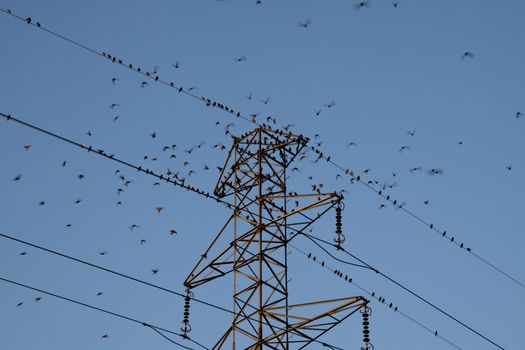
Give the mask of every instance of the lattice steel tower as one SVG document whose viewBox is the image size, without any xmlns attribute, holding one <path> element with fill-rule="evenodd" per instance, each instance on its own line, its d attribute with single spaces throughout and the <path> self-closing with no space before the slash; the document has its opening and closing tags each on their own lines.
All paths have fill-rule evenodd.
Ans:
<svg viewBox="0 0 525 350">
<path fill-rule="evenodd" d="M 265 127 L 261 127 L 234 139 L 233 146 L 224 165 L 214 192 L 218 197 L 233 197 L 233 213 L 184 282 L 188 292 L 196 287 L 228 274 L 233 273 L 233 317 L 231 325 L 212 349 L 300 349 L 304 348 L 342 321 L 359 310 L 367 307 L 368 301 L 360 296 L 290 305 L 289 300 L 287 260 L 288 243 L 310 226 L 326 213 L 339 204 L 342 198 L 335 193 L 300 194 L 289 192 L 286 184 L 288 167 L 303 150 L 308 140 L 301 136 Z"/>
</svg>

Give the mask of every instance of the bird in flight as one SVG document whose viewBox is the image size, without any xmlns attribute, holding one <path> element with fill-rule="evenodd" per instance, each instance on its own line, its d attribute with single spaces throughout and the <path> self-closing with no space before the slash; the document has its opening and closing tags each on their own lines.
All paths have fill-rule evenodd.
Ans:
<svg viewBox="0 0 525 350">
<path fill-rule="evenodd" d="M 306 28 L 310 26 L 311 24 L 311 20 L 308 18 L 303 21 L 299 21 L 298 24 L 299 27 Z"/>
<path fill-rule="evenodd" d="M 243 55 L 239 57 L 235 57 L 232 59 L 236 62 L 243 62 L 247 60 L 247 57 L 244 55 Z"/>
<path fill-rule="evenodd" d="M 151 269 L 152 274 L 156 275 L 159 271 L 159 269 Z"/>
<path fill-rule="evenodd" d="M 332 100 L 330 103 L 325 103 L 324 106 L 328 108 L 332 108 L 336 106 L 336 102 Z"/>
<path fill-rule="evenodd" d="M 442 169 L 438 168 L 433 168 L 435 169 L 431 169 L 427 171 L 427 174 L 431 176 L 438 175 L 443 175 L 443 173 L 444 173 Z"/>
<path fill-rule="evenodd" d="M 370 1 L 362 1 L 357 3 L 354 5 L 354 9 L 355 7 L 356 11 L 358 11 L 363 8 L 369 8 L 370 6 Z"/>
<path fill-rule="evenodd" d="M 517 113 L 516 111 L 516 119 L 518 119 L 519 120 L 522 116 L 523 118 L 523 114 L 522 113 L 518 111 Z"/>
<path fill-rule="evenodd" d="M 463 53 L 462 58 L 463 62 L 466 59 L 472 59 L 476 56 L 475 55 L 474 53 L 470 51 L 467 51 Z"/>
</svg>

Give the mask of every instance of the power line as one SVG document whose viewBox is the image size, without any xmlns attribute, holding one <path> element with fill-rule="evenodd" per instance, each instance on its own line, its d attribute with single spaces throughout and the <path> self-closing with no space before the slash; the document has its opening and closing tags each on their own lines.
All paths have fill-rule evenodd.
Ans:
<svg viewBox="0 0 525 350">
<path fill-rule="evenodd" d="M 132 281 L 184 298 L 185 298 L 186 294 L 169 289 L 119 272 L 108 268 L 103 267 L 69 255 L 26 241 L 20 239 L 0 232 L 0 237 L 20 243 L 66 259 L 68 259 L 102 271 L 107 272 Z M 194 296 L 190 296 L 190 299 L 194 301 L 212 308 L 226 312 L 230 314 L 234 314 L 234 312 L 218 305 L 199 299 Z M 334 350 L 345 350 L 341 348 L 312 338 L 311 340 L 322 345 L 330 348 Z M 273 326 L 279 330 L 283 330 L 283 328 L 277 326 Z"/>
<path fill-rule="evenodd" d="M 191 342 L 206 350 L 210 350 L 210 349 L 196 341 L 182 334 L 160 327 L 149 324 L 131 317 L 120 314 L 104 309 L 85 303 L 69 298 L 63 296 L 55 293 L 50 292 L 18 282 L 8 279 L 4 278 L 0 276 L 0 280 L 5 282 L 38 292 L 44 294 L 63 300 L 88 308 L 101 312 L 105 313 L 112 316 L 130 321 L 138 324 L 145 325 L 149 326 L 150 328 L 158 330 L 175 335 L 177 335 L 189 340 Z M 186 349 L 195 350 L 185 346 L 174 342 L 176 344 Z"/>
<path fill-rule="evenodd" d="M 254 118 L 249 118 L 219 102 L 203 96 L 200 97 L 178 85 L 173 82 L 169 82 L 161 79 L 156 73 L 143 72 L 139 67 L 132 64 L 126 64 L 123 60 L 105 52 L 100 52 L 81 43 L 44 27 L 38 22 L 32 21 L 29 17 L 26 19 L 15 14 L 10 10 L 0 9 L 0 11 L 47 33 L 85 50 L 100 57 L 108 59 L 112 62 L 128 69 L 158 83 L 174 89 L 179 93 L 183 93 L 207 105 L 227 112 L 234 116 L 245 120 L 256 125 L 261 126 Z M 446 230 L 439 230 L 434 225 L 398 203 L 396 199 L 384 194 L 382 190 L 378 190 L 362 179 L 359 175 L 355 175 L 350 169 L 346 169 L 342 166 L 331 159 L 331 156 L 326 156 L 316 147 L 308 145 L 311 150 L 318 154 L 320 159 L 324 159 L 329 163 L 350 177 L 352 184 L 356 181 L 377 194 L 400 209 L 407 214 L 428 227 L 437 234 L 455 244 L 463 250 L 469 253 L 479 261 L 501 274 L 523 288 L 525 288 L 525 284 L 492 263 L 485 258 L 473 252 L 471 248 L 462 243 L 458 242 L 454 237 L 449 235 Z"/>
<path fill-rule="evenodd" d="M 88 146 L 65 137 L 16 118 L 11 115 L 0 112 L 0 116 L 4 117 L 8 121 L 13 121 L 32 129 L 77 147 L 105 158 L 119 163 L 123 165 L 134 169 L 138 171 L 157 178 L 158 179 L 195 193 L 210 199 L 212 199 L 219 203 L 224 204 L 228 207 L 231 207 L 231 204 L 207 192 L 192 186 L 187 185 L 184 181 L 178 180 L 174 180 L 168 176 L 160 175 L 149 169 L 141 167 L 120 159 L 111 154 L 106 153 L 103 149 L 98 149 L 92 146 Z"/>
<path fill-rule="evenodd" d="M 307 259 L 319 264 L 324 268 L 330 271 L 335 275 L 356 287 L 378 301 L 380 303 L 384 305 L 385 299 L 368 290 L 356 283 L 355 283 L 353 279 L 348 277 L 348 275 L 344 275 L 341 271 L 331 268 L 326 264 L 318 259 L 310 253 L 308 254 L 304 251 L 294 245 L 290 243 L 289 244 L 292 248 L 304 255 Z M 439 334 L 438 330 L 433 330 L 423 324 L 412 317 L 401 311 L 398 307 L 393 305 L 391 302 L 388 306 L 390 310 L 397 312 L 412 322 L 416 324 L 427 331 L 431 334 L 438 337 L 449 344 L 457 349 L 463 349 L 451 341 Z"/>
<path fill-rule="evenodd" d="M 155 73 L 151 73 L 144 71 L 136 65 L 124 63 L 122 59 L 116 57 L 104 51 L 98 51 L 70 38 L 46 28 L 38 22 L 34 21 L 29 17 L 25 19 L 15 14 L 10 10 L 0 9 L 0 11 L 47 33 L 100 57 L 108 59 L 112 62 L 141 75 L 146 78 L 174 89 L 178 92 L 182 93 L 210 106 L 226 111 L 239 118 L 252 122 L 250 118 L 242 116 L 240 112 L 235 111 L 216 101 L 213 101 L 208 98 L 199 96 L 174 83 L 163 80 Z"/>
<path fill-rule="evenodd" d="M 498 348 L 504 350 L 504 348 L 495 342 L 458 319 L 443 309 L 437 306 L 428 300 L 392 278 L 353 254 L 349 252 L 342 247 L 339 247 L 339 250 L 350 256 L 369 268 L 371 270 L 375 272 L 388 280 L 396 285 L 441 313 L 447 317 L 468 330 L 473 333 L 487 341 Z M 331 246 L 337 248 L 337 246 L 327 241 L 322 239 L 305 233 L 300 234 L 311 240 L 315 240 Z"/>
<path fill-rule="evenodd" d="M 154 176 L 160 179 L 207 197 L 216 200 L 217 202 L 226 203 L 228 206 L 232 206 L 230 204 L 217 197 L 215 197 L 207 193 L 186 185 L 174 181 L 161 175 L 158 175 L 148 169 L 143 169 L 127 162 L 106 154 L 103 150 L 94 151 L 97 154 L 120 163 L 127 166 L 146 173 L 146 174 Z M 485 339 L 501 349 L 504 349 L 488 338 L 483 335 L 444 311 L 412 291 L 398 283 L 363 261 L 357 258 L 355 258 L 369 268 L 380 274 L 426 303 L 461 325 Z M 11 116 L 0 112 L 0 115 L 4 117 L 8 120 L 12 120 L 18 123 L 61 140 L 68 143 L 89 151 L 93 151 L 92 147 L 88 147 L 59 135 L 48 131 L 31 124 L 23 121 Z M 313 236 L 300 232 L 303 236 L 313 239 Z M 334 245 L 318 238 L 314 238 L 327 244 Z M 343 248 L 341 249 L 348 254 L 350 254 Z"/>
</svg>

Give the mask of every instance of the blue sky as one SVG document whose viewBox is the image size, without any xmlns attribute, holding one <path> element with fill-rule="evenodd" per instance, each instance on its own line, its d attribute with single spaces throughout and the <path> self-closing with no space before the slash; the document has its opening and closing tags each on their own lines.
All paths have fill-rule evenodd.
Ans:
<svg viewBox="0 0 525 350">
<path fill-rule="evenodd" d="M 276 117 L 279 125 L 294 124 L 291 130 L 311 137 L 332 160 L 359 173 L 368 168 L 367 179 L 397 185 L 387 193 L 406 204 L 406 208 L 472 248 L 474 252 L 524 282 L 523 245 L 525 178 L 525 118 L 516 119 L 518 110 L 525 114 L 524 1 L 400 1 L 396 8 L 388 1 L 370 0 L 370 7 L 355 11 L 354 2 L 340 0 L 264 1 L 261 7 L 253 1 L 91 1 L 87 2 L 2 0 L 0 5 L 99 51 L 107 51 L 147 71 L 160 66 L 159 75 L 245 113 Z M 0 120 L 0 231 L 182 292 L 184 279 L 230 214 L 225 207 L 169 185 L 153 186 L 156 180 L 16 124 Z M 232 145 L 223 128 L 233 122 L 232 132 L 240 135 L 254 126 L 155 83 L 141 89 L 142 77 L 1 13 L 0 110 L 85 144 L 93 144 L 128 161 L 161 171 L 180 171 L 193 185 L 212 192 L 227 152 L 212 148 L 214 144 Z M 522 331 L 525 290 L 364 187 L 336 177 L 338 170 L 326 163 L 312 164 L 310 159 L 295 164 L 302 170 L 291 178 L 289 186 L 304 192 L 311 191 L 310 182 L 323 183 L 326 191 L 346 189 L 343 218 L 346 248 L 509 350 L 519 348 L 525 341 Z M 171 348 L 176 347 L 149 329 L 47 296 L 35 304 L 38 293 L 0 283 L 0 349 L 78 349 Z M 0 245 L 0 277 L 8 278 L 178 331 L 182 319 L 183 299 L 2 239 Z M 305 239 L 293 243 L 353 277 L 357 284 L 397 305 L 399 309 L 464 349 L 491 349 L 491 345 L 372 272 L 338 264 Z M 373 299 L 370 336 L 376 349 L 397 348 L 447 349 L 452 347 Z M 291 298 L 296 302 L 364 294 L 295 251 L 290 256 Z M 225 330 L 230 315 L 192 303 L 192 337 L 211 347 Z M 347 349 L 361 348 L 361 319 L 353 316 L 322 340 Z M 195 296 L 226 307 L 231 306 L 231 280 L 227 278 L 197 289 Z M 317 224 L 313 233 L 329 241 L 334 237 L 332 213 Z M 162 146 L 177 144 L 176 159 L 171 159 Z M 427 169 L 443 168 L 443 175 L 427 176 Z M 131 182 L 126 188 L 118 178 L 117 169 Z M 203 142 L 204 146 L 189 155 L 183 151 Z M 308 29 L 297 25 L 310 18 Z M 461 60 L 467 50 L 475 56 Z M 323 106 L 335 100 L 333 109 Z M 197 174 L 186 177 L 190 168 Z M 20 182 L 11 180 L 22 173 Z M 133 223 L 141 228 L 129 231 Z"/>
</svg>

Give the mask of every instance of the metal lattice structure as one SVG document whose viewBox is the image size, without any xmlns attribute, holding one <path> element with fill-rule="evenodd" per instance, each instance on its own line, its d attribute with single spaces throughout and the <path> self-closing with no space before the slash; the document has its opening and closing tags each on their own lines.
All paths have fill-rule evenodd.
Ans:
<svg viewBox="0 0 525 350">
<path fill-rule="evenodd" d="M 272 129 L 263 126 L 234 139 L 234 143 L 223 168 L 214 192 L 219 197 L 233 197 L 233 213 L 184 282 L 185 286 L 190 290 L 226 275 L 233 274 L 233 319 L 231 325 L 212 349 L 301 349 L 306 347 L 345 319 L 366 306 L 368 301 L 359 296 L 289 305 L 287 244 L 317 221 L 326 213 L 339 204 L 342 199 L 337 193 L 326 193 L 298 194 L 287 190 L 287 168 L 305 148 L 307 141 L 303 136 Z"/>
</svg>

